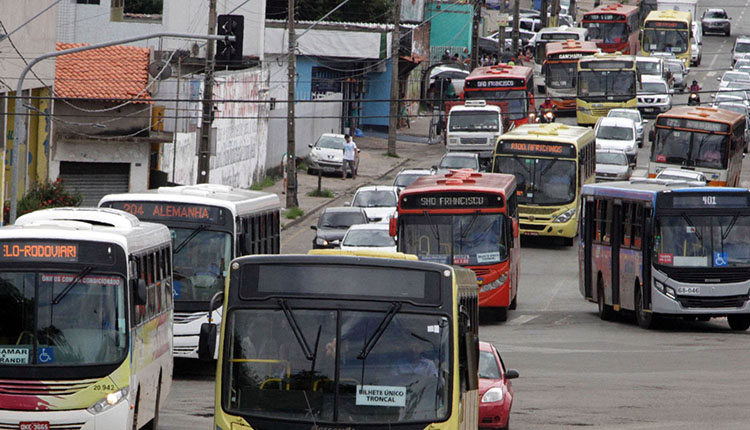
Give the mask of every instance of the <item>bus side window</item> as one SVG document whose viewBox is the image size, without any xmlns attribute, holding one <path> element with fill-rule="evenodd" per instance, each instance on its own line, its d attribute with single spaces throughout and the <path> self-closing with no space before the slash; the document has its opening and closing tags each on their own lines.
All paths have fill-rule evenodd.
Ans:
<svg viewBox="0 0 750 430">
<path fill-rule="evenodd" d="M 623 202 L 622 206 L 623 216 L 623 227 L 622 232 L 621 245 L 625 247 L 630 247 L 632 242 L 631 234 L 632 224 L 632 209 L 635 205 L 627 202 Z"/>
<path fill-rule="evenodd" d="M 257 215 L 256 215 L 251 218 L 252 233 L 251 231 L 252 239 L 251 237 L 252 243 L 252 254 L 258 254 L 260 250 L 259 249 L 259 234 L 260 230 L 259 227 L 260 223 Z"/>
<path fill-rule="evenodd" d="M 641 249 L 642 245 L 642 238 L 644 222 L 644 215 L 643 217 L 644 209 L 641 204 L 633 204 L 633 214 L 632 239 L 633 243 L 632 247 L 636 249 Z"/>
<path fill-rule="evenodd" d="M 280 254 L 280 214 L 278 210 L 273 211 L 274 223 L 274 249 L 273 254 Z"/>
</svg>

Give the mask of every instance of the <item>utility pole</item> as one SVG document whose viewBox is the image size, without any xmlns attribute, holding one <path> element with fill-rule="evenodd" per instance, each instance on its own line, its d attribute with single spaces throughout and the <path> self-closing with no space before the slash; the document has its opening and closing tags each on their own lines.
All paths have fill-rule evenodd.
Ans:
<svg viewBox="0 0 750 430">
<path fill-rule="evenodd" d="M 576 0 L 570 0 L 569 9 L 569 13 L 573 19 L 574 23 L 576 21 L 577 17 L 577 12 L 576 14 L 577 7 Z"/>
<path fill-rule="evenodd" d="M 295 136 L 295 95 L 296 65 L 295 8 L 295 0 L 288 0 L 288 21 L 287 25 L 288 33 L 288 67 L 287 124 L 287 155 L 286 166 L 287 174 L 286 207 L 298 207 L 297 192 L 296 149 Z"/>
<path fill-rule="evenodd" d="M 557 26 L 560 6 L 559 5 L 559 0 L 552 0 L 551 4 L 550 19 L 550 26 Z"/>
<path fill-rule="evenodd" d="M 505 1 L 501 0 L 501 7 L 502 13 L 498 14 L 498 25 L 499 29 L 498 34 L 498 59 L 499 61 L 503 53 L 506 49 L 505 34 L 505 30 L 507 26 L 508 22 L 509 15 L 509 11 L 506 5 Z"/>
<path fill-rule="evenodd" d="M 204 78 L 204 87 L 202 109 L 202 117 L 199 147 L 198 174 L 197 183 L 209 183 L 210 159 L 210 144 L 211 128 L 214 116 L 213 107 L 213 96 L 215 43 L 212 39 L 207 42 L 205 71 Z M 208 36 L 212 36 L 216 34 L 217 9 L 216 11 L 217 0 L 209 0 Z"/>
<path fill-rule="evenodd" d="M 395 0 L 394 2 L 391 60 L 392 64 L 389 118 L 389 125 L 387 149 L 387 154 L 392 157 L 397 157 L 396 146 L 400 97 L 399 90 L 398 67 L 400 43 L 400 24 L 401 0 Z"/>
<path fill-rule="evenodd" d="M 473 20 L 472 29 L 472 38 L 471 57 L 470 66 L 472 70 L 478 66 L 479 60 L 479 28 L 481 20 L 481 0 L 474 0 Z"/>
<path fill-rule="evenodd" d="M 518 53 L 519 47 L 519 40 L 520 34 L 519 25 L 520 15 L 519 4 L 519 0 L 514 0 L 513 7 L 513 19 L 512 42 L 512 52 L 514 56 Z"/>
<path fill-rule="evenodd" d="M 548 27 L 548 16 L 547 12 L 548 8 L 548 0 L 541 0 L 541 12 L 540 10 L 541 24 L 542 28 Z"/>
</svg>

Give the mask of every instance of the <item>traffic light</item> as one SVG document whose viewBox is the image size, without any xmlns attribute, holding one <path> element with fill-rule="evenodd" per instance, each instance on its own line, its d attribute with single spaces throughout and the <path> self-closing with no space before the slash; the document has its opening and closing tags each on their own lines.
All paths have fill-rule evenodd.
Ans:
<svg viewBox="0 0 750 430">
<path fill-rule="evenodd" d="M 242 59 L 243 40 L 244 28 L 244 15 L 218 15 L 218 23 L 217 33 L 221 36 L 234 36 L 236 40 L 232 41 L 223 40 L 217 41 L 217 47 L 215 57 L 216 63 L 227 65 L 240 63 Z"/>
</svg>

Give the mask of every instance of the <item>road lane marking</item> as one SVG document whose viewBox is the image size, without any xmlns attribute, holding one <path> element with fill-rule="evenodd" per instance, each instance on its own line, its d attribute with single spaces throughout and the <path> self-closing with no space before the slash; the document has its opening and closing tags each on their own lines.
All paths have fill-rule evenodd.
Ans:
<svg viewBox="0 0 750 430">
<path fill-rule="evenodd" d="M 506 325 L 513 326 L 519 326 L 527 323 L 539 317 L 539 315 L 522 315 L 518 317 L 513 319 L 512 319 L 506 323 Z"/>
<path fill-rule="evenodd" d="M 716 75 L 716 72 L 715 71 L 711 71 L 711 72 L 706 73 L 706 77 L 712 77 Z"/>
</svg>

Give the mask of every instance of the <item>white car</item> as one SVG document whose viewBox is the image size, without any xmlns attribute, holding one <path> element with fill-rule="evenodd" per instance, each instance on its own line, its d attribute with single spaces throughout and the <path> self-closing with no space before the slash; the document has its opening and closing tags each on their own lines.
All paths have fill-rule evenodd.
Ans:
<svg viewBox="0 0 750 430">
<path fill-rule="evenodd" d="M 650 114 L 655 116 L 671 109 L 672 105 L 671 90 L 667 82 L 659 77 L 648 75 L 644 75 L 637 91 L 637 104 L 638 110 L 644 114 Z"/>
<path fill-rule="evenodd" d="M 404 169 L 397 174 L 393 182 L 393 186 L 397 187 L 399 191 L 401 191 L 410 185 L 420 177 L 432 175 L 436 172 L 430 169 Z"/>
<path fill-rule="evenodd" d="M 341 250 L 368 250 L 377 251 L 396 252 L 397 248 L 395 240 L 389 233 L 389 225 L 385 223 L 369 224 L 353 225 L 348 229 L 343 238 L 340 246 Z"/>
<path fill-rule="evenodd" d="M 430 71 L 430 82 L 431 84 L 435 82 L 439 79 L 450 79 L 455 91 L 455 95 L 459 95 L 463 92 L 465 79 L 469 74 L 471 72 L 454 67 L 444 66 L 437 66 Z"/>
<path fill-rule="evenodd" d="M 628 118 L 606 117 L 601 117 L 597 122 L 595 127 L 596 145 L 597 150 L 611 149 L 624 151 L 627 154 L 630 165 L 635 166 L 638 150 L 636 126 L 633 120 Z"/>
<path fill-rule="evenodd" d="M 602 149 L 596 151 L 596 162 L 595 173 L 597 182 L 606 181 L 615 181 L 628 180 L 632 174 L 632 169 L 627 155 L 624 151 L 611 149 Z"/>
<path fill-rule="evenodd" d="M 737 71 L 742 68 L 746 67 L 750 67 L 750 59 L 744 58 L 743 58 L 736 61 L 732 69 Z"/>
<path fill-rule="evenodd" d="M 395 214 L 397 204 L 398 188 L 393 186 L 375 185 L 377 186 L 368 186 L 360 187 L 356 192 L 350 206 L 364 209 L 369 222 L 388 222 L 389 218 Z"/>
<path fill-rule="evenodd" d="M 666 180 L 681 181 L 703 185 L 707 184 L 707 179 L 704 173 L 698 171 L 676 168 L 667 168 L 657 173 L 656 179 Z"/>
<path fill-rule="evenodd" d="M 616 108 L 618 109 L 611 109 L 608 113 L 607 117 L 612 117 L 629 118 L 633 120 L 636 126 L 638 143 L 638 147 L 641 148 L 643 147 L 644 130 L 644 126 L 648 123 L 648 120 L 642 118 L 640 111 L 636 109 Z"/>
<path fill-rule="evenodd" d="M 317 173 L 318 171 L 328 173 L 341 173 L 343 162 L 343 146 L 345 142 L 344 134 L 323 133 L 314 144 L 307 145 L 311 148 L 308 158 L 308 165 L 307 174 Z M 355 154 L 354 171 L 358 170 L 359 156 Z"/>
<path fill-rule="evenodd" d="M 725 72 L 721 77 L 717 77 L 717 79 L 720 83 L 719 86 L 719 90 L 723 89 L 729 85 L 729 83 L 737 81 L 750 81 L 750 73 L 730 70 Z"/>
<path fill-rule="evenodd" d="M 699 66 L 702 60 L 702 28 L 700 24 L 696 21 L 692 21 L 691 26 L 694 38 L 691 38 L 691 66 Z"/>
</svg>

